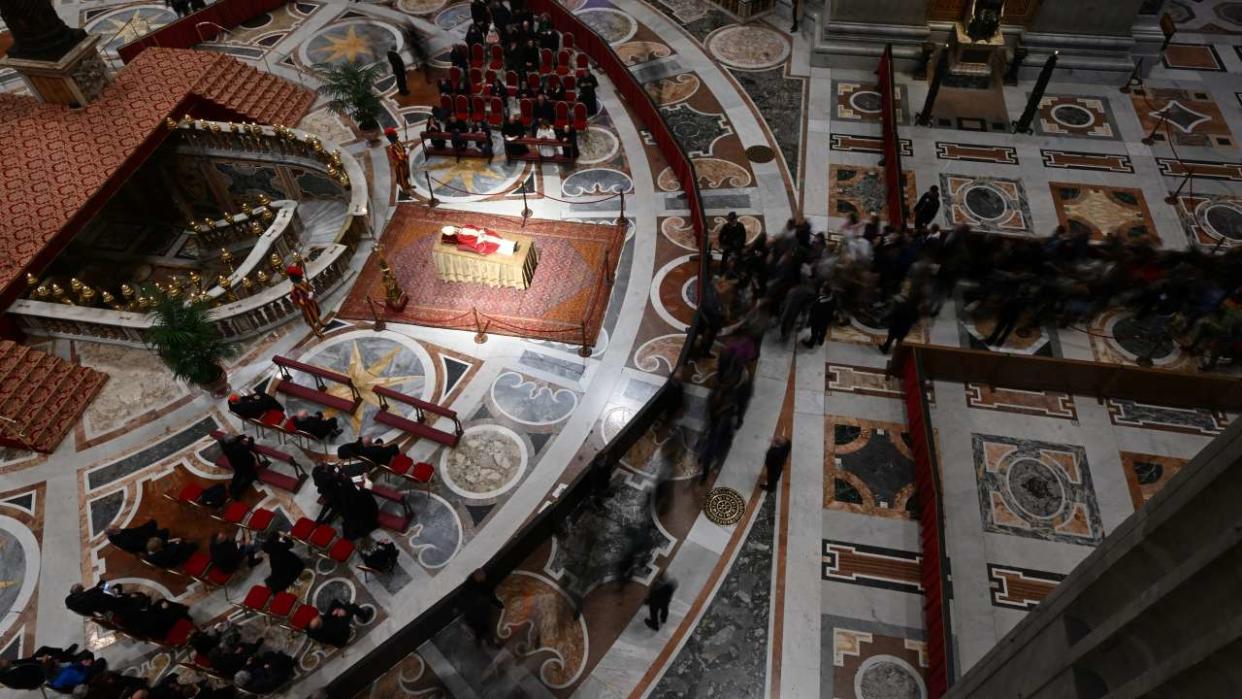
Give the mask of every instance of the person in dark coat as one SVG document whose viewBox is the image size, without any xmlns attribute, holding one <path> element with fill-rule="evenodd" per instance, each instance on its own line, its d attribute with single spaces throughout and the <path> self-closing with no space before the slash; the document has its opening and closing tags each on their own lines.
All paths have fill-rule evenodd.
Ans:
<svg viewBox="0 0 1242 699">
<path fill-rule="evenodd" d="M 940 199 L 939 187 L 934 185 L 922 195 L 914 207 L 915 223 L 916 230 L 924 228 L 934 220 L 939 210 L 941 204 Z"/>
<path fill-rule="evenodd" d="M 775 492 L 789 456 L 791 445 L 789 440 L 784 437 L 775 437 L 765 455 L 766 488 L 767 492 Z"/>
<path fill-rule="evenodd" d="M 658 631 L 662 623 L 667 622 L 669 606 L 671 599 L 677 588 L 678 584 L 675 580 L 666 576 L 662 570 L 653 582 L 645 602 L 648 607 L 650 617 L 643 622 L 651 629 Z"/>
<path fill-rule="evenodd" d="M 240 543 L 233 537 L 224 532 L 216 532 L 212 537 L 209 547 L 211 558 L 212 566 L 228 573 L 233 573 L 240 567 L 244 558 L 249 567 L 253 568 L 262 562 L 262 557 L 255 555 L 260 547 L 258 543 L 252 540 L 246 530 L 241 531 L 242 540 Z"/>
<path fill-rule="evenodd" d="M 11 689 L 28 690 L 40 689 L 47 679 L 42 661 L 34 659 L 11 661 L 7 659 L 0 659 L 0 685 Z"/>
<path fill-rule="evenodd" d="M 471 575 L 462 594 L 459 609 L 463 614 L 465 622 L 474 634 L 477 645 L 485 642 L 489 645 L 495 645 L 492 622 L 504 608 L 504 604 L 496 595 L 493 587 L 487 579 L 486 573 L 481 569 L 476 569 Z"/>
<path fill-rule="evenodd" d="M 150 605 L 137 619 L 137 628 L 149 638 L 158 639 L 163 639 L 180 619 L 190 619 L 188 606 L 167 600 L 162 599 Z"/>
<path fill-rule="evenodd" d="M 803 341 L 803 345 L 809 348 L 813 348 L 823 344 L 828 330 L 835 316 L 836 300 L 830 285 L 826 282 L 821 288 L 819 293 L 811 304 L 809 312 L 809 324 L 811 333 L 809 339 Z"/>
<path fill-rule="evenodd" d="M 533 106 L 533 118 L 535 122 L 541 122 L 545 121 L 551 123 L 555 121 L 555 105 L 551 102 L 543 95 L 539 95 L 536 100 Z"/>
<path fill-rule="evenodd" d="M 466 44 L 455 44 L 451 50 L 450 55 L 450 64 L 457 67 L 464 73 L 468 71 L 469 65 L 469 53 Z"/>
<path fill-rule="evenodd" d="M 721 267 L 727 266 L 731 257 L 740 255 L 746 243 L 747 233 L 745 227 L 738 219 L 736 212 L 729 212 L 718 234 L 718 243 L 722 253 Z"/>
<path fill-rule="evenodd" d="M 374 614 L 373 610 L 339 600 L 333 600 L 329 608 L 323 612 L 308 625 L 307 635 L 313 640 L 320 643 L 337 647 L 343 647 L 349 643 L 351 632 L 351 621 L 356 617 L 364 624 L 370 621 Z"/>
<path fill-rule="evenodd" d="M 283 412 L 283 408 L 279 402 L 269 394 L 259 391 L 255 391 L 250 394 L 244 395 L 232 394 L 229 398 L 229 411 L 245 419 L 259 420 L 268 410 L 278 410 Z"/>
<path fill-rule="evenodd" d="M 265 584 L 274 592 L 281 592 L 293 585 L 305 568 L 305 564 L 300 557 L 293 553 L 293 541 L 283 534 L 279 534 L 268 539 L 263 545 L 262 550 L 268 555 L 272 573 L 265 579 Z"/>
<path fill-rule="evenodd" d="M 371 549 L 362 553 L 363 562 L 368 567 L 381 572 L 389 572 L 395 567 L 398 555 L 397 548 L 393 542 L 385 540 L 376 543 Z"/>
<path fill-rule="evenodd" d="M 339 426 L 337 418 L 326 418 L 321 410 L 312 415 L 302 410 L 296 415 L 292 417 L 293 424 L 297 430 L 307 433 L 320 440 L 325 440 L 336 437 L 344 430 Z"/>
<path fill-rule="evenodd" d="M 529 152 L 528 146 L 524 144 L 514 142 L 518 139 L 525 138 L 526 134 L 526 130 L 519 119 L 509 116 L 504 123 L 502 127 L 502 133 L 505 143 L 506 158 L 512 159 L 524 156 Z"/>
<path fill-rule="evenodd" d="M 147 542 L 154 537 L 164 540 L 169 539 L 169 530 L 159 528 L 156 520 L 152 518 L 137 527 L 123 528 L 109 528 L 106 533 L 107 538 L 111 544 L 129 553 L 142 553 L 146 548 Z"/>
<path fill-rule="evenodd" d="M 492 18 L 487 4 L 482 0 L 473 0 L 470 5 L 470 9 L 472 21 L 477 24 L 486 24 L 490 22 Z"/>
<path fill-rule="evenodd" d="M 882 354 L 888 354 L 894 342 L 900 343 L 908 334 L 918 320 L 918 306 L 916 302 L 906 299 L 900 299 L 892 311 L 889 320 L 888 334 L 886 340 L 879 348 Z"/>
<path fill-rule="evenodd" d="M 154 566 L 166 569 L 174 569 L 180 566 L 188 560 L 198 548 L 198 543 L 186 541 L 180 538 L 172 538 L 165 540 L 153 536 L 147 543 L 145 559 Z"/>
<path fill-rule="evenodd" d="M 352 541 L 368 535 L 378 527 L 379 508 L 374 496 L 368 491 L 353 487 L 346 495 L 346 505 L 343 511 L 342 536 L 347 539 Z"/>
<path fill-rule="evenodd" d="M 234 685 L 244 690 L 258 694 L 267 694 L 281 687 L 294 676 L 295 660 L 287 654 L 279 651 L 266 651 L 255 656 L 246 664 L 245 668 L 234 675 Z"/>
<path fill-rule="evenodd" d="M 479 44 L 483 44 L 486 34 L 486 30 L 480 23 L 472 22 L 469 26 L 466 33 L 465 40 L 468 45 Z"/>
<path fill-rule="evenodd" d="M 229 486 L 230 495 L 235 499 L 239 498 L 245 491 L 258 477 L 259 460 L 253 449 L 254 442 L 253 438 L 246 435 L 236 435 L 222 442 L 221 447 L 234 473 Z"/>
<path fill-rule="evenodd" d="M 597 78 L 588 70 L 584 74 L 577 78 L 577 84 L 578 100 L 586 106 L 588 116 L 593 117 L 598 111 L 598 103 L 596 93 L 598 82 Z"/>
<path fill-rule="evenodd" d="M 399 94 L 405 96 L 409 94 L 406 73 L 406 66 L 404 61 L 398 52 L 390 49 L 387 53 L 387 57 L 394 75 Z"/>
</svg>

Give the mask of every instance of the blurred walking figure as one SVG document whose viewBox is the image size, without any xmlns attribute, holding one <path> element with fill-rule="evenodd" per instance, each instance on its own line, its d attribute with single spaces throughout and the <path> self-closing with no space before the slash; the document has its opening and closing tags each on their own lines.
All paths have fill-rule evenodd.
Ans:
<svg viewBox="0 0 1242 699">
<path fill-rule="evenodd" d="M 661 625 L 667 621 L 669 607 L 671 599 L 677 588 L 677 582 L 662 571 L 656 576 L 646 600 L 650 616 L 644 623 L 651 629 L 658 631 Z"/>
</svg>

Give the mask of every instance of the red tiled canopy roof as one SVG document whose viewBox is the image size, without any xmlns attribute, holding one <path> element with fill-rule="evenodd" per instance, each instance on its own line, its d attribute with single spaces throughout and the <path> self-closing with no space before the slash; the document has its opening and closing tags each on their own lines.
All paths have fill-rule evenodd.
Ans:
<svg viewBox="0 0 1242 699">
<path fill-rule="evenodd" d="M 17 283 L 26 271 L 44 267 L 168 135 L 162 121 L 185 113 L 263 123 L 294 124 L 304 115 L 315 97 L 309 90 L 256 70 L 226 55 L 183 49 L 149 48 L 134 59 L 96 101 L 79 110 L 39 102 L 33 98 L 0 93 L 0 153 L 4 153 L 7 176 L 0 179 L 0 300 L 6 307 L 25 286 Z"/>
</svg>

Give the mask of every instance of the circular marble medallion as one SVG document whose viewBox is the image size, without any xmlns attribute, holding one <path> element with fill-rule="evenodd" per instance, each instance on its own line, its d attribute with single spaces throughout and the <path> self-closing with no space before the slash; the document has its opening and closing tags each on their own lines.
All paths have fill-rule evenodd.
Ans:
<svg viewBox="0 0 1242 699">
<path fill-rule="evenodd" d="M 746 148 L 746 155 L 751 162 L 758 163 L 764 163 L 771 162 L 775 156 L 774 152 L 770 147 L 762 145 L 757 145 Z"/>
<path fill-rule="evenodd" d="M 1113 340 L 1131 355 L 1138 358 L 1148 358 L 1155 362 L 1168 361 L 1176 351 L 1175 344 L 1167 329 L 1168 319 L 1154 315 L 1143 320 L 1131 314 L 1126 314 L 1115 322 L 1112 328 Z"/>
<path fill-rule="evenodd" d="M 308 66 L 322 63 L 339 64 L 351 62 L 369 64 L 383 60 L 389 50 L 401 50 L 403 41 L 400 31 L 391 25 L 367 20 L 354 20 L 328 26 L 315 34 L 301 46 L 301 57 Z"/>
<path fill-rule="evenodd" d="M 40 569 L 40 555 L 39 544 L 28 527 L 18 520 L 5 516 L 0 516 L 0 584 L 0 634 L 6 633 L 18 619 L 19 615 L 26 607 L 35 591 L 38 582 Z"/>
<path fill-rule="evenodd" d="M 450 31 L 464 26 L 471 20 L 470 3 L 465 2 L 451 6 L 445 9 L 436 16 L 435 22 L 440 28 Z"/>
<path fill-rule="evenodd" d="M 1049 519 L 1054 517 L 1065 507 L 1067 500 L 1065 489 L 1054 470 L 1049 466 L 1035 459 L 1025 458 L 1010 464 L 1006 474 L 1008 489 L 1015 503 L 1025 514 L 1038 519 Z"/>
<path fill-rule="evenodd" d="M 1004 197 L 992 187 L 985 185 L 974 185 L 969 188 L 965 194 L 963 200 L 966 208 L 977 218 L 983 220 L 997 220 L 1006 214 L 1007 207 Z"/>
<path fill-rule="evenodd" d="M 704 506 L 704 512 L 709 520 L 719 525 L 725 526 L 734 524 L 741 520 L 745 510 L 745 502 L 740 494 L 734 489 L 723 487 L 715 487 L 709 493 Z"/>
<path fill-rule="evenodd" d="M 430 176 L 435 197 L 447 201 L 480 201 L 490 196 L 508 193 L 514 189 L 527 170 L 525 161 L 508 162 L 503 158 L 497 158 L 491 161 L 481 158 L 463 158 L 459 160 L 451 157 L 431 156 L 429 161 L 421 144 L 416 144 L 410 151 L 410 160 L 414 191 L 423 197 L 427 197 L 427 178 L 424 173 Z"/>
<path fill-rule="evenodd" d="M 526 447 L 519 436 L 512 430 L 501 425 L 486 424 L 467 427 L 456 449 L 444 451 L 441 457 L 440 472 L 445 484 L 457 494 L 470 499 L 491 499 L 503 494 L 514 487 L 524 474 L 528 458 Z"/>
<path fill-rule="evenodd" d="M 578 165 L 591 165 L 601 163 L 612 159 L 617 153 L 619 149 L 619 140 L 612 132 L 604 128 L 596 126 L 591 126 L 584 132 L 579 134 L 579 156 L 577 161 Z"/>
<path fill-rule="evenodd" d="M 876 655 L 865 659 L 861 664 L 854 678 L 855 695 L 861 699 L 923 699 L 926 695 L 925 685 L 919 673 L 905 660 L 889 655 Z"/>
<path fill-rule="evenodd" d="M 1237 202 L 1228 202 L 1224 203 L 1213 203 L 1204 209 L 1202 214 L 1203 224 L 1218 236 L 1237 241 L 1242 239 L 1242 210 Z"/>
<path fill-rule="evenodd" d="M 107 50 L 115 50 L 125 44 L 147 35 L 178 19 L 176 13 L 169 8 L 159 5 L 139 5 L 108 12 L 87 22 L 85 28 L 86 32 L 103 36 L 105 41 L 100 48 Z"/>
<path fill-rule="evenodd" d="M 850 105 L 857 111 L 871 114 L 880 113 L 882 109 L 882 99 L 880 93 L 873 91 L 860 90 L 852 93 L 849 98 Z"/>
<path fill-rule="evenodd" d="M 397 6 L 400 10 L 409 14 L 417 15 L 428 14 L 439 11 L 447 4 L 447 0 L 398 0 Z"/>
<path fill-rule="evenodd" d="M 608 8 L 590 8 L 576 13 L 579 19 L 590 27 L 610 44 L 618 44 L 628 40 L 637 32 L 637 24 L 629 15 L 619 10 Z"/>
<path fill-rule="evenodd" d="M 1085 108 L 1078 105 L 1070 104 L 1063 104 L 1053 107 L 1050 111 L 1050 116 L 1056 121 L 1066 126 L 1079 129 L 1088 126 L 1095 120 L 1095 115 Z"/>
<path fill-rule="evenodd" d="M 737 68 L 755 70 L 772 67 L 784 61 L 790 51 L 790 45 L 780 33 L 767 27 L 755 24 L 726 26 L 708 36 L 705 42 L 708 51 L 724 64 Z"/>
</svg>

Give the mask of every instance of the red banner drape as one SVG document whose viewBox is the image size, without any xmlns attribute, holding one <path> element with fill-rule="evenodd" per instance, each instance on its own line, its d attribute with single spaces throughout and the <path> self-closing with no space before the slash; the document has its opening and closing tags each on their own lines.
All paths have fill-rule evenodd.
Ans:
<svg viewBox="0 0 1242 699">
<path fill-rule="evenodd" d="M 884 175 L 887 191 L 887 211 L 889 223 L 897 230 L 903 230 L 906 217 L 904 195 L 902 184 L 902 168 L 897 125 L 893 58 L 891 44 L 885 47 L 877 69 L 882 112 L 883 148 Z"/>
</svg>

